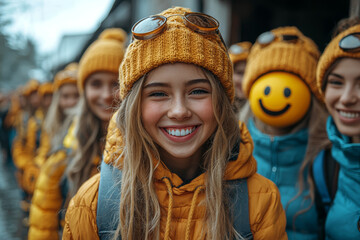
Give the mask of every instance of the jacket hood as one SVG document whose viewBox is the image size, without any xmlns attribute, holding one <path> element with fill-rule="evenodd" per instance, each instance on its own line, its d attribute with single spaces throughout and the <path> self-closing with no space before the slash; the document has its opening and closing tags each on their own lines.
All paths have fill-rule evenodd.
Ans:
<svg viewBox="0 0 360 240">
<path fill-rule="evenodd" d="M 239 141 L 239 145 L 234 147 L 233 150 L 234 157 L 230 159 L 227 165 L 224 176 L 224 180 L 234 180 L 249 177 L 256 173 L 257 167 L 256 162 L 252 155 L 253 147 L 253 143 L 249 132 L 244 123 L 240 122 L 239 124 L 241 135 L 241 141 Z M 164 178 L 168 178 L 176 189 L 181 192 L 186 191 L 194 191 L 199 185 L 205 185 L 206 173 L 205 172 L 198 176 L 189 183 L 188 184 L 184 184 L 182 179 L 176 174 L 171 172 L 164 163 L 154 158 L 153 161 L 155 167 L 157 164 L 154 174 L 155 181 L 160 181 Z M 117 112 L 116 112 L 109 123 L 108 132 L 104 154 L 104 159 L 105 163 L 116 166 L 121 170 L 122 161 L 121 159 L 117 160 L 120 154 L 120 147 L 123 143 L 120 130 L 116 125 L 116 120 Z M 118 164 L 115 162 L 118 161 Z"/>
</svg>

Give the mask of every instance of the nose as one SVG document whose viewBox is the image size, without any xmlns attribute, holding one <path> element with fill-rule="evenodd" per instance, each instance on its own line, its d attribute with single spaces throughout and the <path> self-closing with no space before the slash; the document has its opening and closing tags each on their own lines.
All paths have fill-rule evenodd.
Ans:
<svg viewBox="0 0 360 240">
<path fill-rule="evenodd" d="M 102 91 L 102 94 L 101 95 L 104 100 L 104 101 L 108 102 L 112 102 L 114 94 L 113 96 L 113 90 L 111 85 L 107 85 L 105 86 L 104 87 Z"/>
<path fill-rule="evenodd" d="M 171 102 L 168 112 L 168 114 L 167 114 L 170 119 L 183 120 L 187 119 L 191 117 L 191 111 L 188 106 L 185 98 L 183 97 L 175 97 Z"/>
<path fill-rule="evenodd" d="M 344 105 L 350 105 L 356 103 L 357 100 L 359 100 L 359 94 L 357 88 L 352 87 L 350 84 L 346 86 L 345 89 L 342 94 L 340 98 L 340 102 Z"/>
</svg>

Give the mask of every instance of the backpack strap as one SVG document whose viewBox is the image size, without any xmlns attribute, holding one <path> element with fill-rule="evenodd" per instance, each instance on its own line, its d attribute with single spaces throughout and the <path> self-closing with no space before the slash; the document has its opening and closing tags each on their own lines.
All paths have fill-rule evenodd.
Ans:
<svg viewBox="0 0 360 240">
<path fill-rule="evenodd" d="M 234 229 L 245 239 L 253 239 L 253 235 L 250 228 L 249 214 L 248 193 L 247 179 L 237 179 L 239 180 L 227 181 L 227 183 L 230 205 L 230 213 L 234 213 Z"/>
<path fill-rule="evenodd" d="M 322 203 L 326 213 L 328 212 L 330 205 L 332 201 L 326 182 L 325 173 L 325 163 L 324 165 L 325 159 L 325 150 L 322 150 L 316 157 L 314 161 L 312 171 L 313 169 L 313 176 L 316 187 L 317 190 L 320 196 L 321 200 Z"/>
<path fill-rule="evenodd" d="M 116 229 L 119 222 L 119 203 L 121 195 L 121 183 L 117 185 L 113 184 L 120 181 L 122 177 L 122 171 L 119 170 L 110 165 L 108 165 L 103 160 L 101 164 L 100 179 L 98 196 L 97 211 L 97 215 L 96 219 L 98 228 L 98 235 L 101 240 L 107 240 L 112 239 Z M 121 237 L 118 238 L 121 240 Z"/>
<path fill-rule="evenodd" d="M 104 240 L 112 239 L 119 222 L 119 200 L 121 195 L 121 182 L 122 173 L 119 169 L 107 164 L 103 161 L 101 164 L 101 170 L 99 188 L 97 208 L 97 218 L 96 218 L 98 229 L 99 239 Z M 247 179 L 238 179 L 240 180 L 227 181 L 227 183 L 230 205 L 230 213 L 236 213 L 234 216 L 234 229 L 245 239 L 253 239 L 253 235 L 250 228 L 249 217 L 248 190 Z M 114 185 L 118 181 L 120 184 Z"/>
</svg>

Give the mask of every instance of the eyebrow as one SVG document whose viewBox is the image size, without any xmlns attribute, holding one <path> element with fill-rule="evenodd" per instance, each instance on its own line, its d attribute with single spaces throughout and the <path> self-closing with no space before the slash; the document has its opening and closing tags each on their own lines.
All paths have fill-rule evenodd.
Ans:
<svg viewBox="0 0 360 240">
<path fill-rule="evenodd" d="M 170 87 L 170 84 L 166 83 L 158 82 L 155 82 L 147 84 L 142 88 L 146 89 L 144 88 L 157 87 Z M 209 80 L 207 79 L 194 79 L 189 81 L 184 85 L 188 86 L 193 85 L 199 83 L 206 83 L 210 84 Z"/>
<path fill-rule="evenodd" d="M 330 75 L 343 79 L 344 77 L 338 74 L 334 73 L 330 73 L 329 76 L 332 76 Z"/>
</svg>

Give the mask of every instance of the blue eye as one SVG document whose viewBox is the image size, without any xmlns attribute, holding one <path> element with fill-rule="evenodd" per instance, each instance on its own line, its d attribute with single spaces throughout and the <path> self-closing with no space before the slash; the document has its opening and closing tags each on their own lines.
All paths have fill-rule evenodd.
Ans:
<svg viewBox="0 0 360 240">
<path fill-rule="evenodd" d="M 269 86 L 267 86 L 264 91 L 264 94 L 267 95 L 270 93 L 270 89 L 271 90 Z"/>
<path fill-rule="evenodd" d="M 291 94 L 291 90 L 289 88 L 285 88 L 284 91 L 284 95 L 287 99 Z"/>
<path fill-rule="evenodd" d="M 162 92 L 154 92 L 148 95 L 151 97 L 161 97 L 166 96 L 166 94 Z"/>
<path fill-rule="evenodd" d="M 194 90 L 190 93 L 193 94 L 204 94 L 208 93 L 208 91 L 201 89 L 198 89 Z"/>
</svg>

